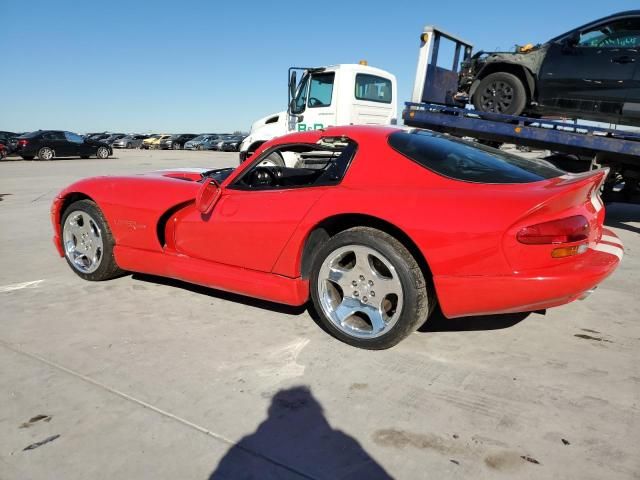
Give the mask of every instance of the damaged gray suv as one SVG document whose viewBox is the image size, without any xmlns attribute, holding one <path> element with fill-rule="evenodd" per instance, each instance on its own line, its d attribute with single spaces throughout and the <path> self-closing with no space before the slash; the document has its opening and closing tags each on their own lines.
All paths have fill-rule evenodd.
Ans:
<svg viewBox="0 0 640 480">
<path fill-rule="evenodd" d="M 478 52 L 462 65 L 459 81 L 459 91 L 454 98 L 460 106 L 471 102 L 477 110 L 512 115 L 543 116 L 553 115 L 590 120 L 631 125 L 640 125 L 640 9 L 615 14 L 590 23 L 554 38 L 541 45 L 516 46 L 516 52 Z"/>
</svg>

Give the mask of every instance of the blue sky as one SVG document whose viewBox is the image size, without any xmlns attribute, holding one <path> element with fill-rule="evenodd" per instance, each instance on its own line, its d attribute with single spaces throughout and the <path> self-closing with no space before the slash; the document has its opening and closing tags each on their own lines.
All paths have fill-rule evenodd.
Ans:
<svg viewBox="0 0 640 480">
<path fill-rule="evenodd" d="M 397 75 L 400 101 L 410 99 L 418 48 L 418 38 L 425 24 L 434 24 L 473 43 L 476 49 L 511 49 L 514 44 L 539 43 L 581 24 L 615 12 L 639 7 L 637 0 L 603 1 L 556 1 L 518 2 L 498 0 L 474 1 L 323 1 L 319 2 L 267 1 L 126 1 L 44 1 L 0 0 L 0 45 L 3 56 L 0 84 L 0 130 L 23 131 L 49 127 L 81 132 L 106 130 L 187 132 L 247 130 L 254 119 L 286 108 L 286 73 L 290 65 L 315 66 L 340 63 L 356 63 L 361 59 Z"/>
</svg>

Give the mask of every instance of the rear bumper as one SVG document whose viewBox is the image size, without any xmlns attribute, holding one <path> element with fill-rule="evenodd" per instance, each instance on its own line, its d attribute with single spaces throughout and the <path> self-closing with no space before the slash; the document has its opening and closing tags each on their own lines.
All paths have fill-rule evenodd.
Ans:
<svg viewBox="0 0 640 480">
<path fill-rule="evenodd" d="M 623 244 L 613 232 L 605 228 L 600 242 L 570 262 L 564 262 L 554 267 L 520 272 L 507 276 L 435 276 L 434 281 L 440 304 L 444 315 L 450 318 L 465 316 L 534 311 L 562 305 L 581 298 L 605 279 L 618 267 L 623 254 Z"/>
</svg>

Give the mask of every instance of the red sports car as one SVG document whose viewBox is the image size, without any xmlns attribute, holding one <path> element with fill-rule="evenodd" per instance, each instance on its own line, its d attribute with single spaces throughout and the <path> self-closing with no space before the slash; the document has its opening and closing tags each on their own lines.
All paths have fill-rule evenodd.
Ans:
<svg viewBox="0 0 640 480">
<path fill-rule="evenodd" d="M 424 323 L 437 301 L 446 317 L 541 310 L 583 297 L 617 268 L 624 250 L 617 235 L 603 227 L 604 211 L 598 192 L 608 170 L 571 175 L 542 161 L 533 161 L 433 132 L 385 127 L 350 126 L 288 135 L 266 143 L 238 168 L 204 171 L 196 169 L 164 171 L 124 177 L 96 177 L 77 182 L 59 193 L 51 209 L 55 246 L 74 271 L 85 280 L 107 280 L 128 271 L 165 276 L 285 304 L 302 305 L 310 300 L 325 328 L 338 339 L 360 348 L 381 349 L 394 345 Z"/>
</svg>

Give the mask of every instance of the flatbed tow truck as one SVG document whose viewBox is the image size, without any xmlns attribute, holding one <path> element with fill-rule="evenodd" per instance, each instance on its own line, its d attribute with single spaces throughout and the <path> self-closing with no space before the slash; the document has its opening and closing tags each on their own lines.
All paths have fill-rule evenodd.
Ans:
<svg viewBox="0 0 640 480">
<path fill-rule="evenodd" d="M 506 143 L 546 150 L 554 153 L 545 159 L 566 170 L 576 172 L 607 166 L 611 171 L 603 188 L 602 197 L 606 201 L 640 202 L 640 133 L 584 125 L 551 119 L 523 117 L 484 112 L 455 106 L 454 96 L 457 91 L 459 70 L 462 63 L 470 58 L 472 53 L 472 44 L 432 26 L 426 26 L 420 38 L 420 48 L 415 82 L 411 102 L 406 102 L 402 115 L 405 125 L 437 131 L 461 137 L 470 137 L 480 142 L 497 145 Z M 443 38 L 454 47 L 450 68 L 442 67 L 439 55 Z"/>
</svg>

